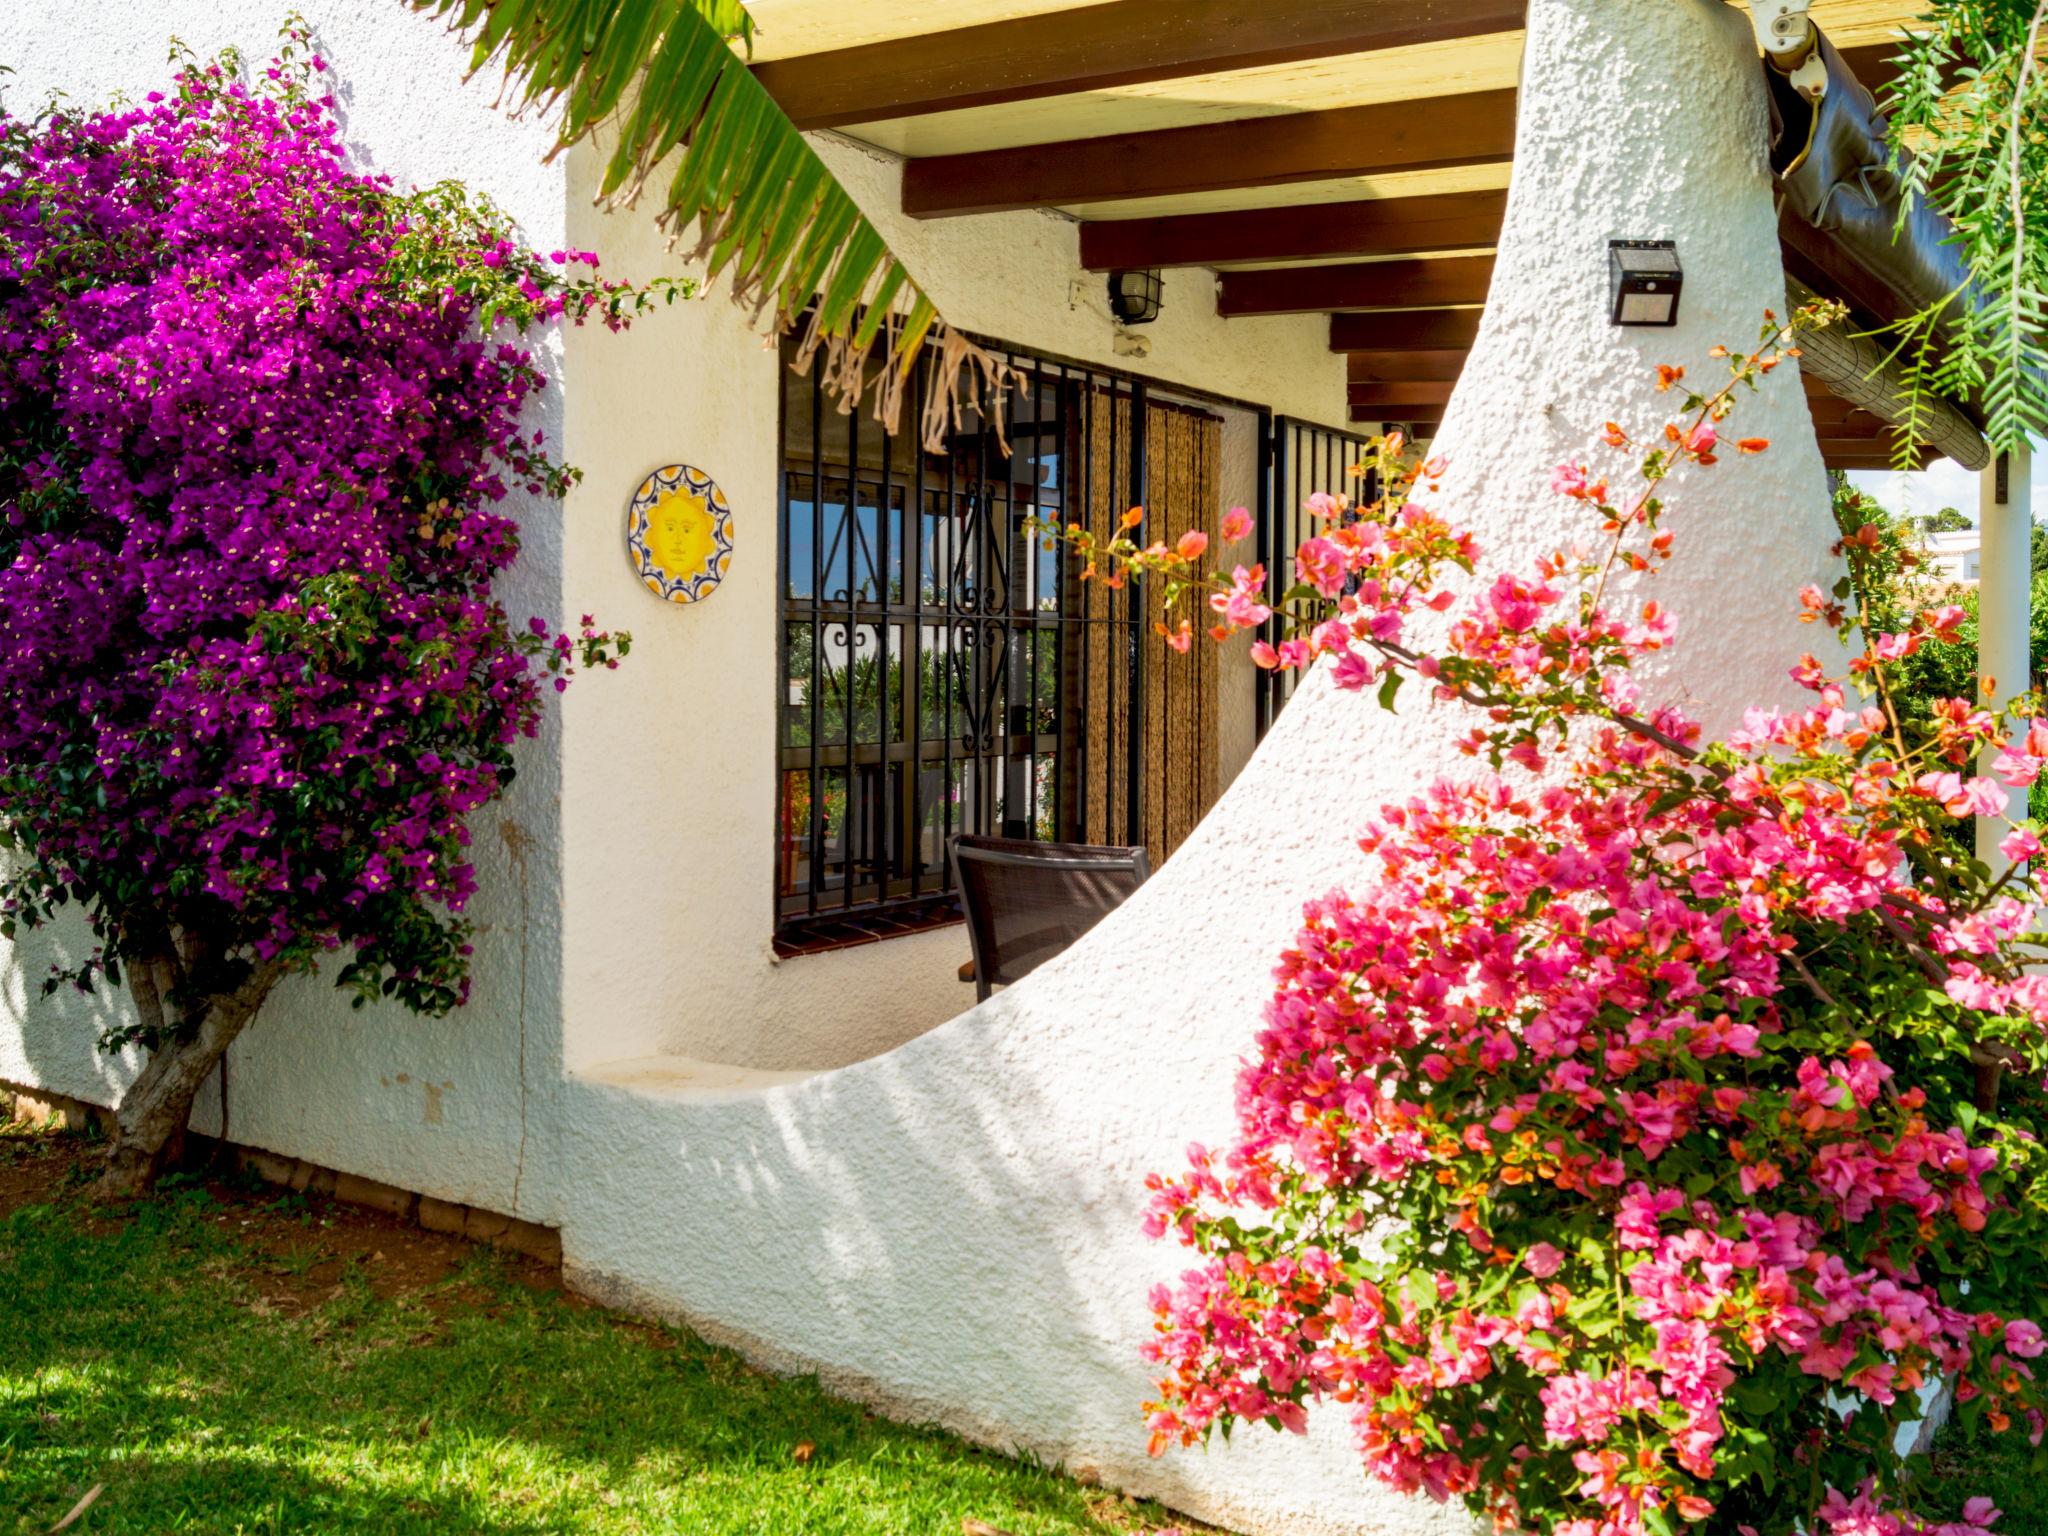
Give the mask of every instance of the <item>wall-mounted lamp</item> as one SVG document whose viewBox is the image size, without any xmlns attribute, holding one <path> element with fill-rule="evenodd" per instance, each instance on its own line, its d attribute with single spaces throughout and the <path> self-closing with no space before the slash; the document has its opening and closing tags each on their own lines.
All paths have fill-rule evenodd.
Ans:
<svg viewBox="0 0 2048 1536">
<path fill-rule="evenodd" d="M 1108 278 L 1108 292 L 1111 312 L 1120 323 L 1131 326 L 1148 323 L 1158 318 L 1162 305 L 1163 281 L 1159 268 L 1114 271 Z"/>
<path fill-rule="evenodd" d="M 1673 241 L 1614 240 L 1610 242 L 1610 311 L 1612 323 L 1619 326 L 1675 326 L 1684 276 Z"/>
</svg>

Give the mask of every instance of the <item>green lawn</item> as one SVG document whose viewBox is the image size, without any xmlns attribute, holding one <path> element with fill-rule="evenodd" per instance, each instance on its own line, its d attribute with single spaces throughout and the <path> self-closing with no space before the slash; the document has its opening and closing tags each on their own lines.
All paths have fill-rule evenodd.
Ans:
<svg viewBox="0 0 2048 1536">
<path fill-rule="evenodd" d="M 2048 1482 L 2035 1467 L 2035 1452 L 2022 1432 L 1999 1434 L 1984 1430 L 1973 1440 L 1955 1423 L 1937 1438 L 1931 1459 L 1933 1476 L 1920 1500 L 1920 1513 L 1929 1518 L 1959 1518 L 1966 1500 L 1977 1495 L 1989 1496 L 2005 1514 L 1994 1528 L 2004 1536 L 2040 1536 L 2048 1531 Z"/>
<path fill-rule="evenodd" d="M 81 1149 L 73 1141 L 0 1134 L 0 1532 L 48 1532 L 94 1484 L 104 1489 L 71 1532 L 655 1533 L 958 1533 L 971 1521 L 1023 1536 L 1136 1536 L 1176 1524 L 1166 1513 L 976 1449 L 944 1434 L 900 1427 L 827 1395 L 813 1381 L 773 1379 L 684 1332 L 629 1323 L 561 1294 L 546 1271 L 358 1212 L 254 1190 L 178 1182 L 158 1202 L 112 1218 L 76 1201 Z"/>
</svg>

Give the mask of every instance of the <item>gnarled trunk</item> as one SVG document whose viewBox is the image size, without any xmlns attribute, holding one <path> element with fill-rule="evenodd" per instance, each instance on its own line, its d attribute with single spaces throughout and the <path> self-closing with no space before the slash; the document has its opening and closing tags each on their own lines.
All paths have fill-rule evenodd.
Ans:
<svg viewBox="0 0 2048 1536">
<path fill-rule="evenodd" d="M 94 1194 L 103 1199 L 137 1198 L 151 1192 L 188 1120 L 197 1091 L 241 1031 L 251 1022 L 283 971 L 278 962 L 261 963 L 239 989 L 207 999 L 196 1019 L 189 1015 L 175 1034 L 163 1027 L 166 966 L 140 961 L 129 968 L 129 984 L 143 1020 L 160 1028 L 159 1043 L 116 1110 L 117 1130 Z"/>
</svg>

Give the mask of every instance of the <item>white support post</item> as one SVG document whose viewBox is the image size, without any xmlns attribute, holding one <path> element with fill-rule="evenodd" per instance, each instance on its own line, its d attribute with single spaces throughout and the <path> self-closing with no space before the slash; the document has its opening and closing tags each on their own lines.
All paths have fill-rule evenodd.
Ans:
<svg viewBox="0 0 2048 1536">
<path fill-rule="evenodd" d="M 2003 706 L 2029 688 L 2030 601 L 2032 509 L 2030 449 L 2023 445 L 2008 454 L 1999 454 L 1981 474 L 1980 511 L 1979 662 L 1980 697 L 1986 706 Z M 1997 816 L 1978 819 L 1976 835 L 1978 857 L 2000 872 L 2005 866 L 1996 849 L 2005 829 Z M 2015 809 L 2024 810 L 2024 791 L 2014 791 L 2021 804 Z M 1985 753 L 1985 773 L 1996 750 Z"/>
</svg>

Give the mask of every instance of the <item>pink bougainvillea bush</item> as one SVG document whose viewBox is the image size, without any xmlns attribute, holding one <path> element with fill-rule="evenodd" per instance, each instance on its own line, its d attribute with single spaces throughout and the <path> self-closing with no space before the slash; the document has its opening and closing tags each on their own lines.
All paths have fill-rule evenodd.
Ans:
<svg viewBox="0 0 2048 1536">
<path fill-rule="evenodd" d="M 1610 423 L 1599 455 L 1617 467 L 1562 466 L 1554 489 L 1588 508 L 1590 553 L 1563 551 L 1529 571 L 1480 577 L 1454 602 L 1449 578 L 1476 570 L 1476 546 L 1438 507 L 1437 464 L 1405 469 L 1381 454 L 1396 491 L 1376 506 L 1321 499 L 1328 522 L 1296 557 L 1303 588 L 1328 600 L 1324 619 L 1261 657 L 1276 666 L 1328 656 L 1341 686 L 1392 693 L 1406 680 L 1472 706 L 1472 773 L 1378 810 L 1361 838 L 1357 878 L 1308 904 L 1239 1083 L 1236 1141 L 1154 1181 L 1153 1228 L 1194 1248 L 1200 1263 L 1155 1297 L 1161 1393 L 1150 1414 L 1155 1451 L 1246 1421 L 1297 1430 L 1326 1405 L 1348 1414 L 1367 1472 L 1393 1488 L 1467 1503 L 1507 1531 L 1612 1536 L 1687 1530 L 1768 1536 L 1977 1536 L 1996 1516 L 1981 1498 L 1949 1525 L 1922 1521 L 1896 1442 L 1943 1382 L 1970 1424 L 2042 1440 L 2048 1216 L 2042 1182 L 2048 976 L 2032 974 L 2037 828 L 2009 824 L 2002 875 L 1958 856 L 1954 819 L 2002 814 L 2048 763 L 2048 722 L 1954 698 L 1911 731 L 1893 710 L 1887 676 L 1912 652 L 1954 641 L 1959 609 L 1922 610 L 1893 632 L 1863 627 L 1856 592 L 1875 541 L 1846 538 L 1843 586 L 1788 596 L 1830 641 L 1793 670 L 1807 706 L 1755 712 L 1722 742 L 1643 694 L 1630 664 L 1675 640 L 1675 620 L 1654 602 L 1610 603 L 1612 572 L 1660 567 L 1682 522 L 1660 499 L 1673 471 L 1768 445 L 1721 436 L 1738 395 L 1791 351 L 1776 326 L 1713 395 L 1694 395 L 1615 494 L 1632 433 Z M 1264 572 L 1202 578 L 1187 551 L 1091 548 L 1098 566 L 1149 568 L 1210 601 L 1221 633 L 1266 619 Z"/>
<path fill-rule="evenodd" d="M 519 551 L 507 495 L 559 496 L 571 478 L 523 421 L 545 379 L 519 334 L 564 316 L 620 322 L 651 296 L 574 274 L 594 256 L 525 251 L 504 216 L 449 185 L 411 193 L 349 169 L 318 59 L 290 32 L 282 54 L 250 87 L 232 61 L 186 64 L 168 89 L 131 108 L 0 117 L 0 831 L 16 853 L 1 891 L 8 934 L 69 902 L 83 906 L 101 946 L 68 980 L 129 984 L 137 1013 L 108 1043 L 140 1042 L 152 1057 L 124 1105 L 108 1188 L 146 1188 L 199 1080 L 279 978 L 340 949 L 339 984 L 428 1013 L 455 1007 L 467 991 L 468 817 L 511 781 L 515 739 L 535 733 L 547 684 L 623 653 L 625 638 L 511 620 L 490 589 Z"/>
</svg>

